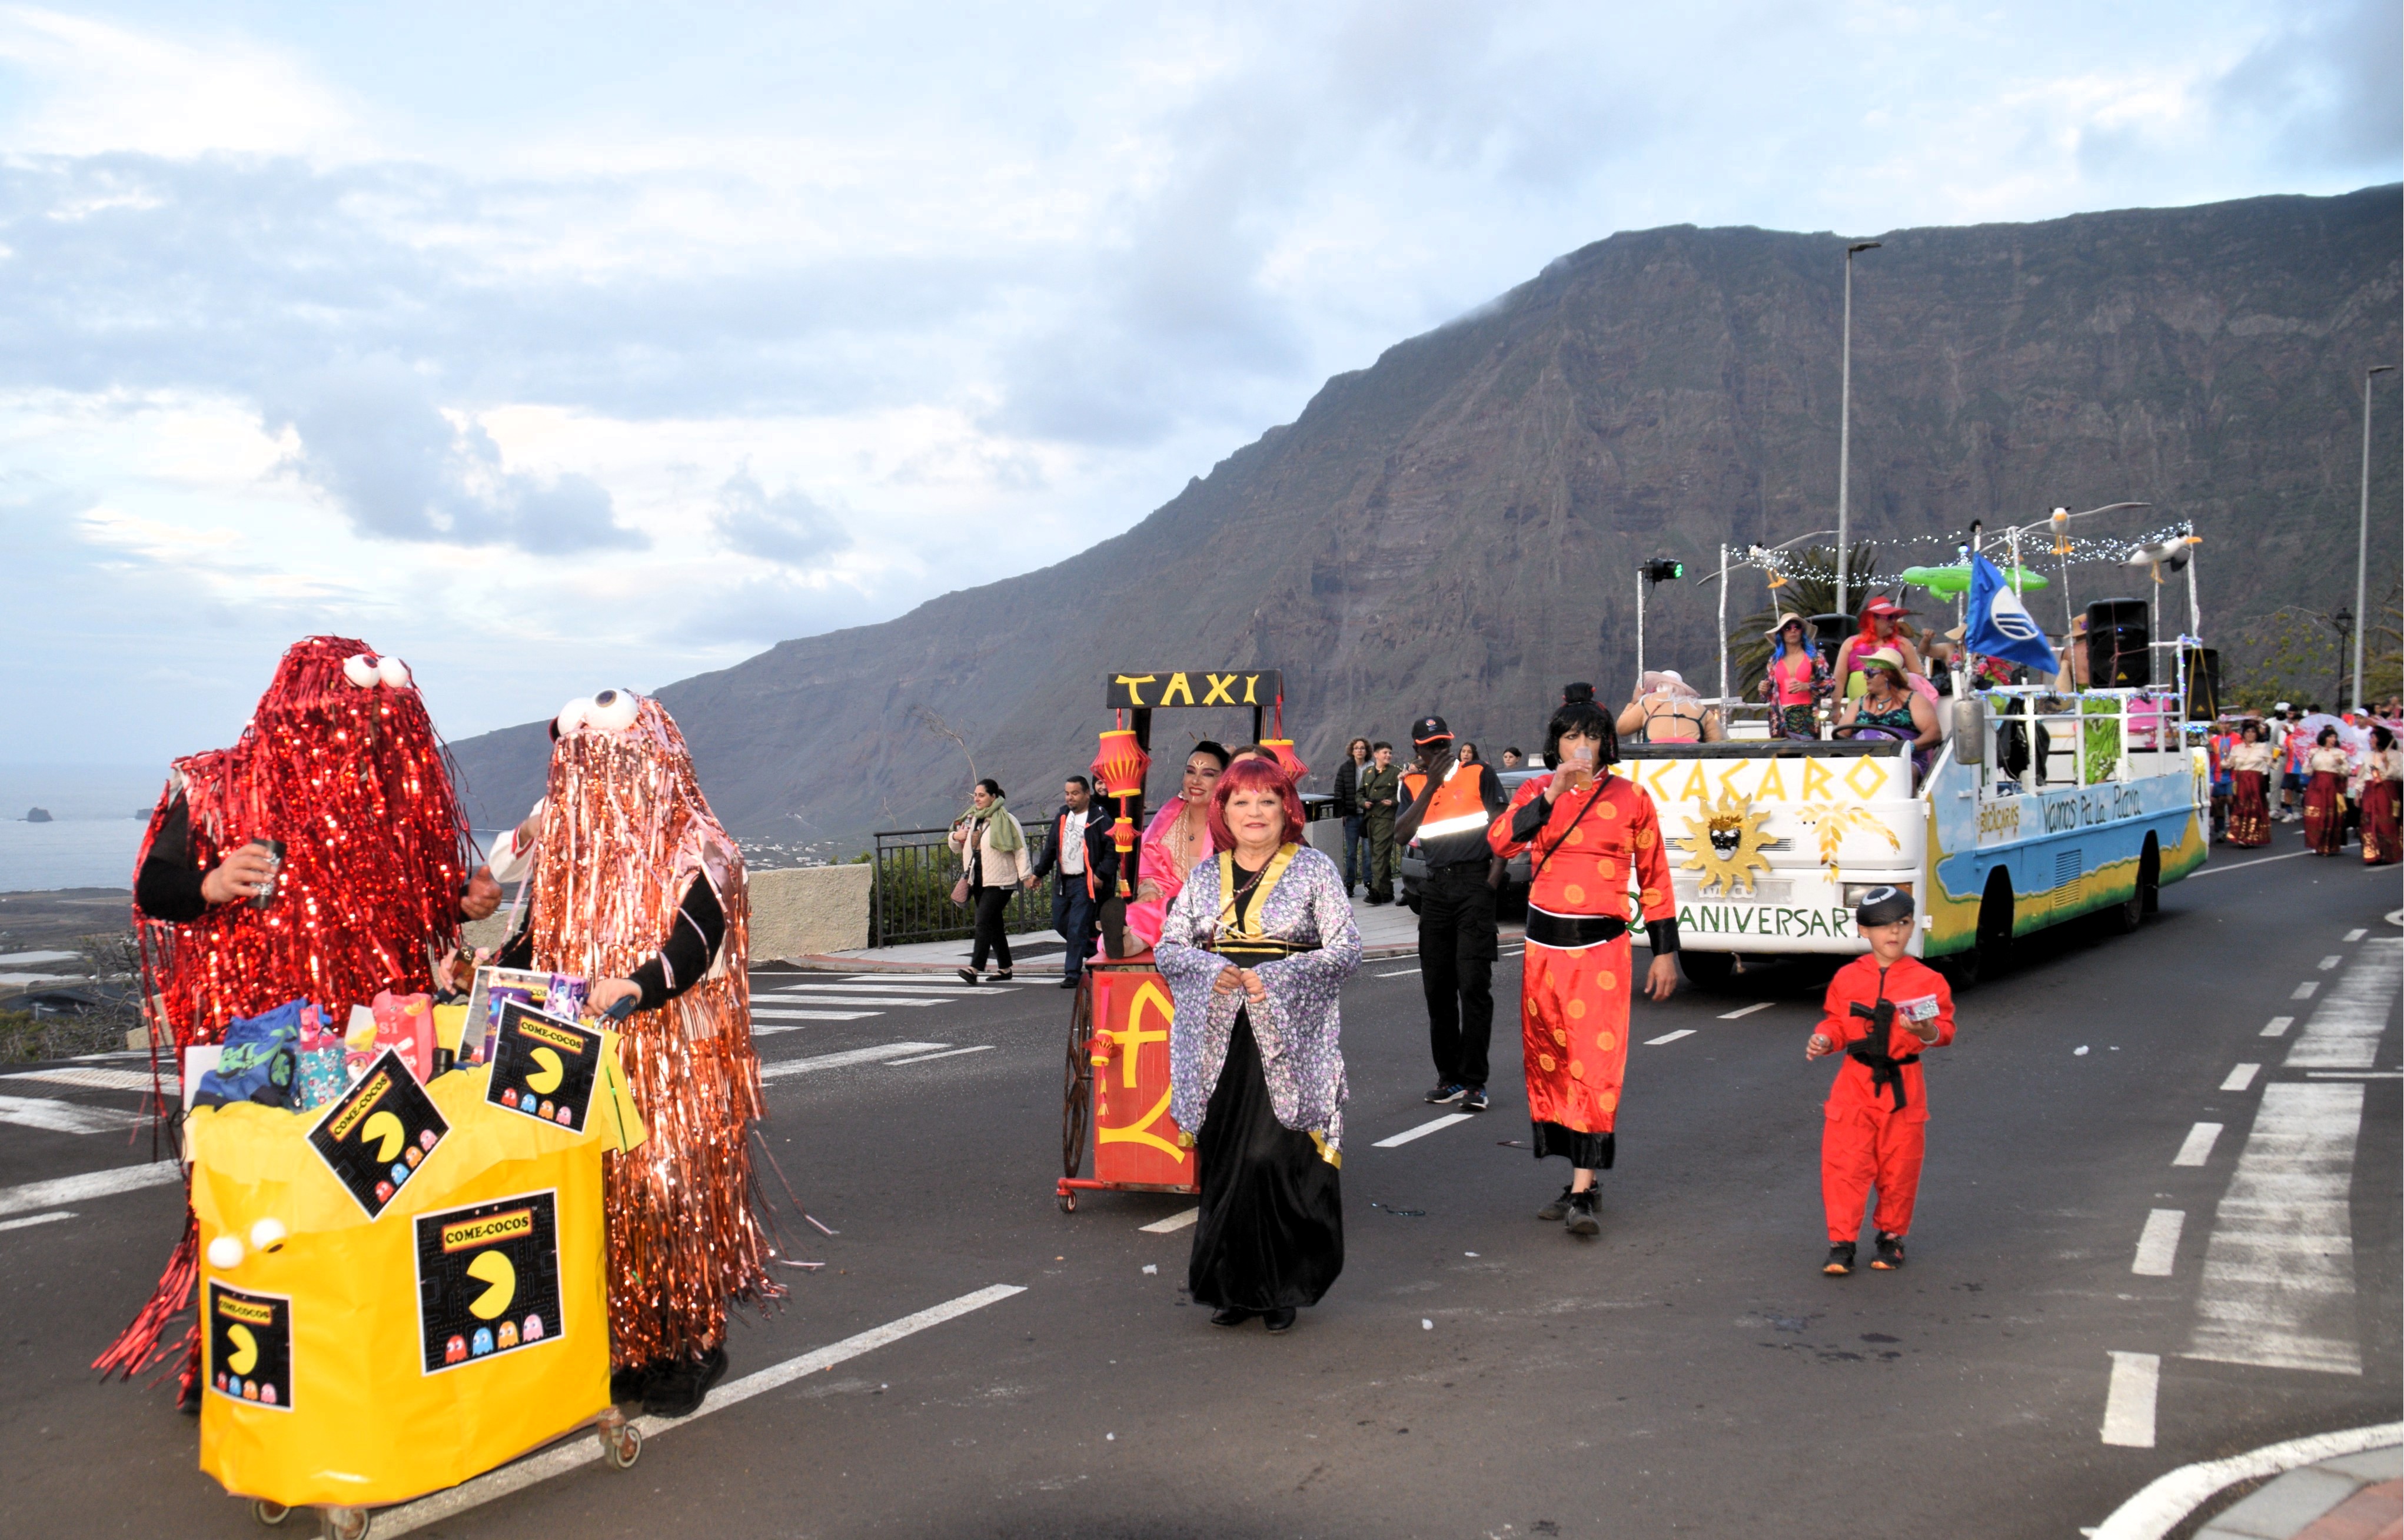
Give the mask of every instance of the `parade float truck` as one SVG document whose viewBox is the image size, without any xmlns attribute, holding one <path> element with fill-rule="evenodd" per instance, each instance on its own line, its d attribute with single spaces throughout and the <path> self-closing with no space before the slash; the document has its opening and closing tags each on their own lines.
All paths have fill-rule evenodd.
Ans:
<svg viewBox="0 0 2404 1540">
<path fill-rule="evenodd" d="M 1965 983 L 2003 966 L 2015 938 L 2091 915 L 2114 931 L 2132 931 L 2158 904 L 2159 886 L 2191 874 L 2207 859 L 2209 791 L 2205 749 L 2187 743 L 2175 692 L 2093 690 L 2064 697 L 2037 687 L 2002 687 L 1948 706 L 1948 735 L 1916 772 L 1910 746 L 1877 728 L 1828 740 L 1754 737 L 1711 743 L 1625 746 L 1619 771 L 1645 788 L 1657 805 L 1676 885 L 1684 971 L 1701 988 L 1724 988 L 1754 959 L 1865 952 L 1851 914 L 1868 888 L 1891 884 L 1912 895 L 1918 921 L 1911 949 Z"/>
</svg>

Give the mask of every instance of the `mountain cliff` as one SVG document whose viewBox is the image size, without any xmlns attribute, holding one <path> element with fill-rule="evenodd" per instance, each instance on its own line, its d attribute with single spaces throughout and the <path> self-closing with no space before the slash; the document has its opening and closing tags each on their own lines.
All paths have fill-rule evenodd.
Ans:
<svg viewBox="0 0 2404 1540">
<path fill-rule="evenodd" d="M 895 621 L 784 642 L 735 666 L 664 687 L 718 814 L 739 834 L 857 839 L 864 830 L 940 821 L 965 801 L 967 763 L 922 720 L 935 712 L 1033 817 L 1093 754 L 1107 671 L 1224 665 L 1282 668 L 1289 728 L 1321 787 L 1349 735 L 1401 737 L 1409 716 L 1433 708 L 1492 750 L 1534 737 L 1563 680 L 1588 678 L 1621 697 L 1633 682 L 1636 566 L 1653 555 L 1683 558 L 1689 579 L 1655 593 L 1646 657 L 1706 683 L 1715 664 L 1711 572 L 1720 544 L 1772 543 L 1835 524 L 1843 240 L 1839 235 L 1676 227 L 1615 235 L 1572 253 L 1472 315 L 1391 347 L 1372 368 L 1331 378 L 1294 423 L 1269 429 L 1126 532 L 1069 563 L 931 600 Z M 2388 186 L 2333 198 L 2271 197 L 2187 209 L 2115 211 L 2036 223 L 1895 231 L 1855 265 L 1852 520 L 1856 539 L 1943 535 L 2128 498 L 2157 505 L 2114 534 L 2192 517 L 2206 539 L 2197 564 L 2209 633 L 2287 605 L 2351 602 L 2363 367 L 2397 357 L 2404 189 Z M 548 749 L 539 722 L 455 745 L 480 826 L 515 818 L 539 791 Z M 2390 389 L 2375 426 L 2373 589 L 2397 569 L 2398 413 Z M 1236 714 L 1196 711 L 1157 718 L 1154 750 L 1171 755 L 1194 735 L 1247 735 Z M 2136 581 L 2093 567 L 2072 574 L 2079 599 L 2141 591 Z M 1760 574 L 1739 573 L 1730 615 L 1761 606 Z M 1887 567 L 1950 559 L 1950 545 L 1901 552 Z"/>
</svg>

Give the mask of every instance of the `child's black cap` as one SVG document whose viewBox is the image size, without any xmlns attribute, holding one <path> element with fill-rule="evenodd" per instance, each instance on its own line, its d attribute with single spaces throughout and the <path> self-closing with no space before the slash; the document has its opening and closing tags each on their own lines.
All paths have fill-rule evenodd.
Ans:
<svg viewBox="0 0 2404 1540">
<path fill-rule="evenodd" d="M 1914 903 L 1909 894 L 1893 886 L 1882 885 L 1871 889 L 1862 897 L 1854 912 L 1857 924 L 1863 927 L 1880 926 L 1911 919 L 1914 913 Z"/>
</svg>

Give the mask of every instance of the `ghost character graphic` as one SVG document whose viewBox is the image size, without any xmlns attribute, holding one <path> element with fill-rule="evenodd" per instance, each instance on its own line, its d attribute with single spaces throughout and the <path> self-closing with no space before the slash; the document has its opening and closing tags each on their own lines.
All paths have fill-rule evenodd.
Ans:
<svg viewBox="0 0 2404 1540">
<path fill-rule="evenodd" d="M 424 1151 L 430 1154 L 437 1144 L 439 1137 L 435 1129 L 427 1128 L 421 1132 L 419 1142 Z"/>
<path fill-rule="evenodd" d="M 496 1349 L 505 1351 L 519 1345 L 518 1329 L 514 1323 L 505 1321 L 499 1325 L 496 1339 Z"/>
<path fill-rule="evenodd" d="M 494 1351 L 493 1335 L 489 1328 L 480 1328 L 474 1333 L 470 1348 L 470 1357 L 480 1357 L 488 1355 Z"/>
<path fill-rule="evenodd" d="M 543 1319 L 538 1314 L 529 1314 L 525 1321 L 523 1340 L 529 1343 L 538 1340 L 544 1336 Z"/>
<path fill-rule="evenodd" d="M 463 1336 L 454 1335 L 447 1340 L 444 1352 L 444 1364 L 454 1365 L 464 1361 L 468 1356 L 468 1345 Z"/>
</svg>

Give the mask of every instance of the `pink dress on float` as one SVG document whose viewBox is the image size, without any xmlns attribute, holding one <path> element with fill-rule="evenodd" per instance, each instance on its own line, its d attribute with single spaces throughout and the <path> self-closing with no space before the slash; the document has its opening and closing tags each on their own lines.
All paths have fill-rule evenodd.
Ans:
<svg viewBox="0 0 2404 1540">
<path fill-rule="evenodd" d="M 1157 945 L 1168 907 L 1183 886 L 1193 862 L 1181 860 L 1170 832 L 1186 808 L 1182 794 L 1169 798 L 1147 823 L 1142 838 L 1137 889 L 1146 881 L 1157 886 L 1159 898 L 1130 903 L 1126 911 L 1126 928 L 1141 938 L 1147 947 Z M 1208 850 L 1209 842 L 1206 833 L 1197 857 Z"/>
</svg>

